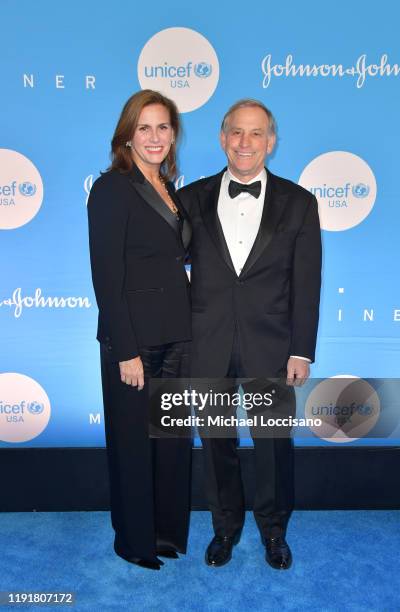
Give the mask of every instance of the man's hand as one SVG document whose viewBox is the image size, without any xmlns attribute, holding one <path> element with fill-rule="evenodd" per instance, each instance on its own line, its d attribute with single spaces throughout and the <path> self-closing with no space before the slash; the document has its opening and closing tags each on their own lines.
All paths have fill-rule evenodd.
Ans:
<svg viewBox="0 0 400 612">
<path fill-rule="evenodd" d="M 139 391 L 143 389 L 144 385 L 144 373 L 142 361 L 139 355 L 138 357 L 131 359 L 131 360 L 119 362 L 120 373 L 121 377 L 121 381 L 129 385 L 136 386 Z"/>
<path fill-rule="evenodd" d="M 300 386 L 304 384 L 308 378 L 310 373 L 310 369 L 309 362 L 303 359 L 300 359 L 296 357 L 290 357 L 288 361 L 287 368 L 287 379 L 286 384 L 290 386 Z"/>
</svg>

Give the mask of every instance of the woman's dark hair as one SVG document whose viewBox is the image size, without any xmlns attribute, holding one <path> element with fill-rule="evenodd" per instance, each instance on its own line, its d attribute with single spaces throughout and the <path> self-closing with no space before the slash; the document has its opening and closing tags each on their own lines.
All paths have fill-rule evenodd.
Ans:
<svg viewBox="0 0 400 612">
<path fill-rule="evenodd" d="M 169 111 L 170 119 L 170 123 L 174 133 L 174 141 L 171 145 L 169 152 L 161 167 L 161 176 L 167 180 L 173 180 L 176 176 L 177 172 L 176 149 L 176 144 L 181 132 L 181 128 L 178 109 L 174 102 L 159 92 L 147 89 L 138 92 L 129 98 L 123 108 L 111 142 L 112 147 L 111 152 L 111 158 L 112 162 L 109 169 L 116 169 L 122 172 L 128 172 L 132 167 L 132 159 L 130 147 L 126 147 L 126 143 L 131 140 L 137 126 L 140 114 L 144 107 L 154 104 L 159 104 L 165 107 Z"/>
</svg>

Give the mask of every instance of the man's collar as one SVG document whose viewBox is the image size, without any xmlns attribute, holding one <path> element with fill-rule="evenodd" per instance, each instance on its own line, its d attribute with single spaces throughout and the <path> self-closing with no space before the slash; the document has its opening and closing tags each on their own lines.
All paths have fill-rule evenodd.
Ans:
<svg viewBox="0 0 400 612">
<path fill-rule="evenodd" d="M 242 180 L 236 177 L 231 171 L 228 166 L 225 175 L 225 180 L 229 183 L 230 179 L 231 180 L 244 184 L 252 183 L 257 181 L 261 181 L 263 183 L 261 184 L 266 184 L 267 180 L 267 173 L 265 168 L 263 168 L 259 174 L 252 179 L 246 183 Z"/>
</svg>

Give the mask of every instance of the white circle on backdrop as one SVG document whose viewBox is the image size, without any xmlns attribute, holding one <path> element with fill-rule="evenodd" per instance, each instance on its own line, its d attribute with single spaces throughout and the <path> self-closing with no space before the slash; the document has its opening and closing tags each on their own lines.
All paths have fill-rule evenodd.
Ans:
<svg viewBox="0 0 400 612">
<path fill-rule="evenodd" d="M 26 442 L 36 437 L 44 431 L 49 421 L 51 412 L 50 401 L 45 391 L 37 381 L 25 375 L 18 373 L 0 373 L 0 440 L 7 442 Z"/>
<path fill-rule="evenodd" d="M 16 151 L 7 149 L 0 149 L 0 229 L 14 229 L 22 226 L 31 221 L 39 211 L 43 200 L 43 184 L 41 176 L 38 170 L 31 160 L 22 154 Z"/>
<path fill-rule="evenodd" d="M 380 414 L 380 401 L 376 392 L 368 382 L 358 377 L 350 375 L 337 375 L 322 381 L 310 392 L 305 405 L 305 418 L 319 419 L 323 422 L 321 426 L 309 427 L 315 435 L 326 441 L 337 443 L 351 442 L 365 436 L 375 425 Z"/>
<path fill-rule="evenodd" d="M 304 169 L 299 179 L 299 184 L 314 194 L 318 201 L 319 214 L 322 229 L 330 231 L 343 231 L 356 226 L 368 216 L 374 205 L 377 192 L 377 188 L 375 176 L 368 164 L 360 157 L 352 153 L 343 151 L 331 151 L 314 158 Z"/>
<path fill-rule="evenodd" d="M 189 28 L 175 27 L 165 29 L 157 33 L 147 41 L 140 54 L 137 67 L 139 83 L 142 89 L 152 89 L 160 92 L 174 100 L 180 112 L 189 112 L 197 109 L 206 103 L 213 94 L 217 86 L 219 78 L 219 64 L 217 55 L 213 47 L 203 35 Z"/>
</svg>

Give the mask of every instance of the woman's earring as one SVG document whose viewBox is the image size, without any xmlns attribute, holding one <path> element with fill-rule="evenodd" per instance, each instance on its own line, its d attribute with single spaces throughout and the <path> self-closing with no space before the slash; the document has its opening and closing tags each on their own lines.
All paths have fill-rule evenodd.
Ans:
<svg viewBox="0 0 400 612">
<path fill-rule="evenodd" d="M 125 145 L 125 147 L 132 147 L 132 141 L 127 141 Z"/>
</svg>

